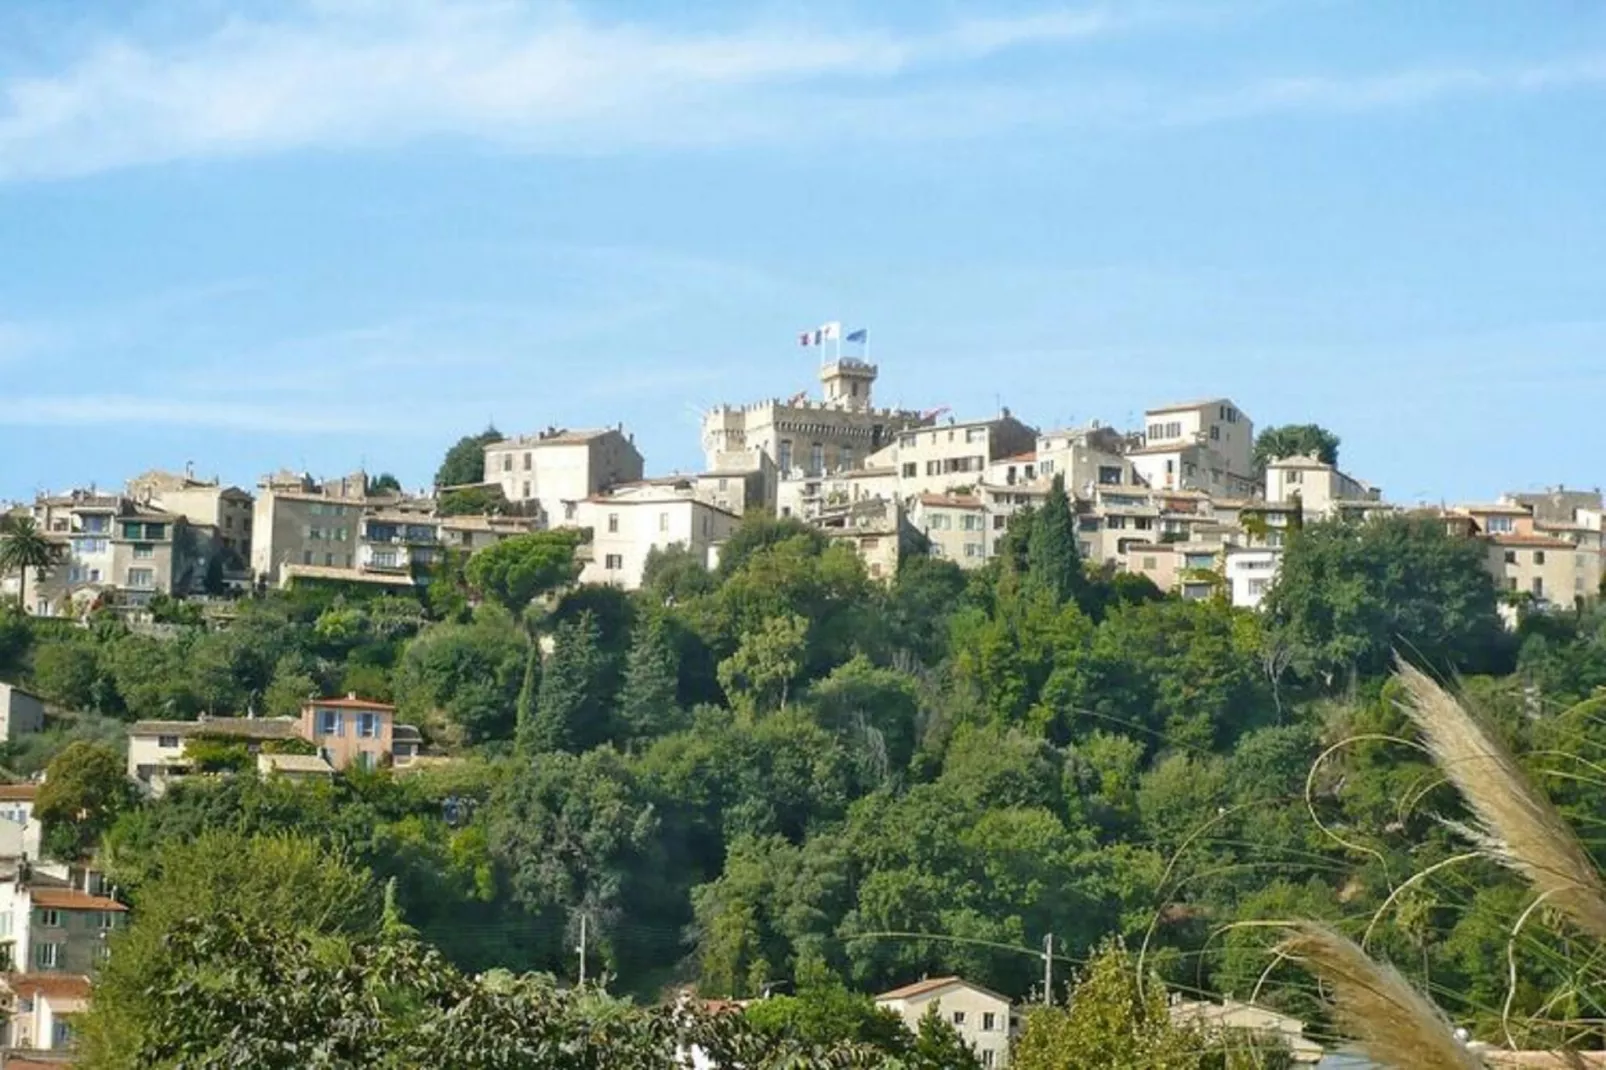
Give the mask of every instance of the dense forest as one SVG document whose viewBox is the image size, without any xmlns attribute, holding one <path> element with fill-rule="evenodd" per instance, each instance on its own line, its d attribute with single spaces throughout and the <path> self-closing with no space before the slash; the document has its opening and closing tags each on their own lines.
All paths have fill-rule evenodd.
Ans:
<svg viewBox="0 0 1606 1070">
<path fill-rule="evenodd" d="M 870 581 L 852 549 L 796 522 L 751 516 L 724 548 L 716 571 L 680 552 L 654 554 L 640 592 L 573 585 L 572 534 L 527 535 L 442 569 L 416 600 L 316 587 L 262 594 L 206 616 L 183 604 L 159 606 L 163 635 L 136 634 L 110 618 L 84 628 L 0 613 L 0 676 L 20 679 L 70 715 L 3 756 L 15 774 L 52 764 L 52 780 L 76 785 L 52 842 L 95 849 L 139 914 L 182 915 L 184 897 L 222 894 L 196 867 L 192 847 L 213 835 L 317 846 L 373 880 L 352 914 L 378 918 L 373 888 L 392 889 L 387 917 L 419 936 L 440 971 L 575 974 L 582 918 L 590 968 L 614 992 L 652 1003 L 685 984 L 707 997 L 889 988 L 926 975 L 955 973 L 1018 998 L 1040 998 L 1046 935 L 1063 951 L 1060 980 L 1115 937 L 1178 991 L 1249 994 L 1320 1022 L 1309 979 L 1268 953 L 1278 934 L 1243 922 L 1300 917 L 1375 928 L 1370 944 L 1477 1030 L 1491 1029 L 1507 999 L 1507 929 L 1526 904 L 1524 888 L 1492 863 L 1472 859 L 1402 890 L 1407 879 L 1466 850 L 1451 824 L 1461 805 L 1413 742 L 1390 672 L 1398 656 L 1450 681 L 1494 723 L 1581 828 L 1598 823 L 1598 792 L 1579 772 L 1605 737 L 1606 615 L 1513 608 L 1518 626 L 1508 630 L 1479 546 L 1425 518 L 1310 524 L 1294 535 L 1262 614 L 1164 595 L 1147 582 L 1079 561 L 1070 502 L 1057 490 L 1040 510 L 1016 517 L 1000 558 L 970 573 L 938 558 L 908 557 L 889 586 Z M 351 692 L 395 703 L 438 751 L 461 759 L 415 772 L 349 773 L 324 786 L 229 776 L 191 778 L 154 803 L 136 800 L 94 765 L 127 719 L 292 713 L 309 694 Z M 1532 981 L 1512 994 L 1518 1012 L 1539 1010 L 1554 958 L 1540 942 L 1511 951 Z M 114 952 L 105 983 L 137 985 L 138 954 Z"/>
</svg>

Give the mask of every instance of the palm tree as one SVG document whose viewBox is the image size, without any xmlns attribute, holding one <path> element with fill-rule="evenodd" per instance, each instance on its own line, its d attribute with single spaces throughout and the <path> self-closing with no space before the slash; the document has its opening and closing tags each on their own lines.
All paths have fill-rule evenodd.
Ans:
<svg viewBox="0 0 1606 1070">
<path fill-rule="evenodd" d="M 26 586 L 29 571 L 47 568 L 57 564 L 62 556 L 62 547 L 50 540 L 38 527 L 34 519 L 25 515 L 11 514 L 0 517 L 0 577 L 14 571 L 19 573 L 19 605 L 27 613 Z"/>
</svg>

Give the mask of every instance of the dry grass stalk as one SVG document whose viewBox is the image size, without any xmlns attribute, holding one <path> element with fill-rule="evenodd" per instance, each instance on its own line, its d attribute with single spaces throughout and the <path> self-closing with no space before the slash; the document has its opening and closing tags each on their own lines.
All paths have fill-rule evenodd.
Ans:
<svg viewBox="0 0 1606 1070">
<path fill-rule="evenodd" d="M 1435 762 L 1461 793 L 1477 818 L 1475 827 L 1467 831 L 1484 851 L 1525 878 L 1548 903 L 1593 937 L 1606 941 L 1606 885 L 1569 825 L 1552 803 L 1536 790 L 1514 758 L 1494 732 L 1421 671 L 1401 663 L 1398 674 L 1411 699 L 1404 708 L 1424 737 Z"/>
<path fill-rule="evenodd" d="M 1341 1027 L 1358 1041 L 1369 1058 L 1385 1066 L 1414 1070 L 1482 1070 L 1484 1063 L 1455 1039 L 1452 1025 L 1433 1004 L 1416 991 L 1395 969 L 1372 960 L 1356 943 L 1323 926 L 1308 922 L 1291 925 L 1291 934 L 1278 950 L 1305 965 L 1330 987 Z"/>
</svg>

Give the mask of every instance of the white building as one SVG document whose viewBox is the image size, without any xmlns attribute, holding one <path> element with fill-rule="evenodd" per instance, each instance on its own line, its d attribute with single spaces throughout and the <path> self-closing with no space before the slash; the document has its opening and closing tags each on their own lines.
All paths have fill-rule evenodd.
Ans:
<svg viewBox="0 0 1606 1070">
<path fill-rule="evenodd" d="M 622 427 L 587 430 L 569 430 L 551 427 L 536 434 L 493 443 L 485 446 L 484 483 L 498 485 L 509 502 L 537 504 L 547 526 L 576 526 L 579 506 L 586 498 L 618 485 L 642 479 L 644 459 Z"/>
<path fill-rule="evenodd" d="M 1155 489 L 1192 489 L 1236 497 L 1252 497 L 1257 487 L 1253 464 L 1253 423 L 1230 399 L 1220 398 L 1159 407 L 1145 412 L 1144 446 L 1128 452 L 1127 457 L 1143 480 Z"/>
<path fill-rule="evenodd" d="M 1270 462 L 1266 468 L 1266 501 L 1275 504 L 1290 504 L 1298 500 L 1306 520 L 1323 520 L 1346 514 L 1359 514 L 1374 509 L 1384 509 L 1379 489 L 1347 475 L 1313 456 L 1299 455 Z"/>
<path fill-rule="evenodd" d="M 985 508 L 980 498 L 974 496 L 923 494 L 913 499 L 910 521 L 914 528 L 927 537 L 930 556 L 951 560 L 965 568 L 978 568 L 987 562 L 992 541 Z"/>
<path fill-rule="evenodd" d="M 35 814 L 35 803 L 38 791 L 38 784 L 22 783 L 0 785 L 0 860 L 40 859 L 42 847 L 42 826 Z"/>
<path fill-rule="evenodd" d="M 1009 1066 L 1010 1045 L 1019 1025 L 1009 998 L 954 976 L 924 980 L 875 996 L 876 1006 L 896 1013 L 910 1030 L 917 1031 L 926 1014 L 934 1009 L 976 1052 L 984 1068 L 997 1068 Z"/>
<path fill-rule="evenodd" d="M 1265 595 L 1275 581 L 1280 568 L 1282 549 L 1275 547 L 1228 547 L 1224 553 L 1224 573 L 1231 602 L 1234 606 L 1258 610 Z"/>
<path fill-rule="evenodd" d="M 709 562 L 711 549 L 728 538 L 741 521 L 738 516 L 698 498 L 694 480 L 674 476 L 617 487 L 607 494 L 592 496 L 579 504 L 575 523 L 592 531 L 589 561 L 583 566 L 580 581 L 636 589 L 641 585 L 649 552 L 677 546 L 689 549 L 699 561 Z"/>
</svg>

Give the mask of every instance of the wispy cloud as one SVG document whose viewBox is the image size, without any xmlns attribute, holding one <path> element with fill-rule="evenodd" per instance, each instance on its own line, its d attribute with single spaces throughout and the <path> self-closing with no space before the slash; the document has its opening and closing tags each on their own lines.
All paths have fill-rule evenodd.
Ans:
<svg viewBox="0 0 1606 1070">
<path fill-rule="evenodd" d="M 384 419 L 363 413 L 357 406 L 323 407 L 302 400 L 280 404 L 229 403 L 212 400 L 168 399 L 149 396 L 110 394 L 106 395 L 11 396 L 0 410 L 0 425 L 37 427 L 94 426 L 110 424 L 209 428 L 239 432 L 300 433 L 405 433 L 406 422 L 389 411 Z"/>
<path fill-rule="evenodd" d="M 629 143 L 702 142 L 725 123 L 716 105 L 758 88 L 783 88 L 825 78 L 871 81 L 917 70 L 970 61 L 1033 44 L 1062 43 L 1108 32 L 1124 21 L 1100 9 L 1065 10 L 955 22 L 922 33 L 773 22 L 719 31 L 677 32 L 643 23 L 604 22 L 571 6 L 429 0 L 394 2 L 306 0 L 272 21 L 232 17 L 198 39 L 154 42 L 115 37 L 90 45 L 64 69 L 0 82 L 0 179 L 82 173 L 149 162 L 314 146 L 345 146 L 435 135 L 468 135 L 534 148 L 589 150 Z"/>
</svg>

